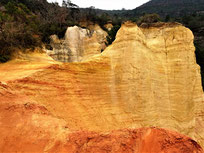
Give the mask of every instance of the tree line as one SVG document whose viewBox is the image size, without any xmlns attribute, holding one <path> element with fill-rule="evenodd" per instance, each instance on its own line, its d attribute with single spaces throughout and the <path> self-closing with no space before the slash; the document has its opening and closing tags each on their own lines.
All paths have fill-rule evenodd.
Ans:
<svg viewBox="0 0 204 153">
<path fill-rule="evenodd" d="M 59 38 L 63 38 L 66 30 L 68 26 L 78 25 L 79 27 L 81 21 L 88 21 L 99 24 L 102 28 L 111 18 L 108 14 L 104 12 L 100 13 L 93 7 L 85 9 L 80 9 L 77 5 L 73 3 L 69 0 L 64 0 L 60 6 L 58 3 L 48 3 L 47 0 L 1 0 L 0 3 L 0 62 L 5 62 L 9 60 L 13 52 L 14 52 L 18 49 L 24 50 L 29 48 L 42 47 L 42 43 L 49 46 L 50 39 L 50 35 L 56 34 Z"/>
</svg>

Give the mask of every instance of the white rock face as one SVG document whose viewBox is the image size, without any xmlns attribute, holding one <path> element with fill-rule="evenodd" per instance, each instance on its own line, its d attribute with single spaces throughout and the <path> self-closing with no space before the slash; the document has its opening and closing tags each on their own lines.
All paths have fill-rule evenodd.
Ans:
<svg viewBox="0 0 204 153">
<path fill-rule="evenodd" d="M 85 29 L 82 29 L 76 26 L 72 27 L 69 27 L 66 32 L 65 37 L 65 41 L 66 41 L 68 46 L 71 51 L 69 55 L 70 57 L 70 62 L 76 62 L 81 61 L 82 56 L 83 52 L 83 41 L 85 37 L 90 37 L 88 36 L 89 34 L 89 30 Z"/>
<path fill-rule="evenodd" d="M 105 47 L 105 42 L 107 34 L 106 32 L 102 30 L 99 26 L 94 26 L 92 30 L 84 29 L 83 29 L 79 27 L 75 26 L 73 27 L 68 27 L 63 40 L 59 40 L 59 39 L 56 35 L 52 35 L 51 38 L 51 46 L 53 47 L 53 51 L 48 50 L 47 53 L 54 59 L 58 61 L 65 62 L 79 62 L 84 60 L 94 55 L 102 53 L 101 52 L 101 50 L 104 50 L 106 46 Z"/>
</svg>

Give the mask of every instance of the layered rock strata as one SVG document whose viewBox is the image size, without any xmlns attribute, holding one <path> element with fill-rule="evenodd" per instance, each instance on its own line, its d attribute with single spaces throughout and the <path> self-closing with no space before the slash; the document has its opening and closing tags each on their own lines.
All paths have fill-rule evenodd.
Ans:
<svg viewBox="0 0 204 153">
<path fill-rule="evenodd" d="M 141 128 L 148 131 L 145 127 L 159 127 L 179 132 L 192 138 L 204 147 L 204 106 L 203 93 L 201 85 L 200 67 L 196 64 L 193 41 L 194 37 L 191 31 L 179 24 L 156 24 L 150 27 L 140 28 L 136 25 L 128 22 L 123 25 L 119 31 L 115 41 L 102 54 L 92 57 L 81 63 L 68 63 L 64 64 L 56 63 L 51 63 L 42 67 L 33 67 L 33 61 L 23 61 L 22 70 L 20 77 L 15 75 L 16 62 L 7 63 L 7 66 L 0 65 L 0 72 L 3 72 L 8 65 L 13 69 L 7 73 L 5 78 L 5 73 L 0 73 L 1 80 L 6 86 L 5 91 L 9 90 L 28 99 L 28 104 L 38 110 L 42 107 L 45 112 L 49 112 L 48 116 L 49 120 L 43 119 L 46 125 L 51 125 L 50 122 L 54 122 L 49 130 L 42 126 L 41 134 L 48 134 L 46 141 L 58 132 L 60 138 L 56 137 L 56 142 L 61 141 L 69 132 L 72 133 L 76 131 L 92 131 L 98 133 L 111 133 L 110 131 L 125 129 L 134 129 Z M 163 144 L 167 142 L 167 146 L 175 144 L 174 150 L 157 150 L 157 152 L 183 152 L 178 148 L 183 148 L 184 140 L 191 149 L 182 149 L 191 152 L 199 150 L 190 150 L 198 144 L 188 138 L 173 136 L 173 141 L 168 141 L 170 137 L 167 132 L 163 132 L 164 139 L 158 140 Z M 19 130 L 17 124 L 20 128 L 24 125 L 29 129 L 33 129 L 33 121 L 37 125 L 43 124 L 36 117 L 28 118 L 24 118 L 20 114 L 18 119 L 12 126 L 5 121 L 8 114 L 0 116 L 6 118 L 0 123 L 6 127 L 14 127 L 12 131 L 16 131 L 17 139 L 21 132 L 28 133 L 29 130 L 25 129 Z M 97 138 L 97 143 L 90 141 L 90 137 L 77 136 L 69 137 L 70 141 L 77 139 L 77 144 L 88 144 L 80 142 L 84 140 L 91 142 L 90 147 L 80 151 L 88 152 L 95 147 L 96 151 L 100 152 L 101 142 L 107 138 L 107 145 L 114 140 L 105 136 Z M 150 134 L 152 137 L 143 143 L 135 138 L 129 147 L 129 138 L 125 139 L 123 143 L 117 146 L 128 144 L 128 148 L 134 152 L 134 145 L 139 144 L 145 148 L 141 152 L 150 151 L 146 146 L 150 145 L 150 140 L 158 137 Z M 28 105 L 23 103 L 19 111 L 24 111 Z M 38 132 L 32 133 L 34 138 L 38 142 Z M 1 107 L 3 112 L 7 105 L 10 106 L 8 97 L 8 103 Z M 36 69 L 36 71 L 28 72 L 29 68 Z M 2 90 L 0 100 L 5 97 Z M 20 137 L 17 142 L 25 143 Z M 114 152 L 104 145 L 108 152 Z M 123 138 L 124 134 L 115 134 Z M 13 138 L 13 135 L 8 136 L 9 139 Z M 77 146 L 71 145 L 73 150 Z M 52 133 L 55 128 L 59 129 Z M 9 79 L 6 78 L 10 76 L 14 76 Z M 63 144 L 68 143 L 64 141 Z"/>
</svg>

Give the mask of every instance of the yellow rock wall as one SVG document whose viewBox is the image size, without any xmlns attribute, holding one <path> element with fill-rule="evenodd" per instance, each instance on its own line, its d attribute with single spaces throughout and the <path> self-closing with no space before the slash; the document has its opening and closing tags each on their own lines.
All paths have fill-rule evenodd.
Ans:
<svg viewBox="0 0 204 153">
<path fill-rule="evenodd" d="M 198 129 L 202 129 L 203 125 L 198 125 L 198 120 L 202 120 L 200 116 L 198 118 L 198 112 L 200 112 L 203 105 L 203 93 L 201 85 L 200 68 L 196 63 L 193 42 L 194 38 L 192 33 L 189 29 L 177 24 L 159 24 L 149 28 L 139 28 L 131 23 L 125 23 L 118 33 L 117 38 L 113 45 L 108 48 L 104 53 L 105 56 L 109 58 L 115 78 L 114 79 L 118 92 L 116 92 L 116 98 L 117 100 L 125 103 L 125 108 L 130 112 L 134 114 L 134 119 L 140 121 L 139 126 L 156 126 L 173 129 L 190 136 L 196 138 L 204 136 L 203 133 L 199 135 Z M 120 98 L 117 97 L 117 95 L 125 95 Z M 139 124 L 133 124 L 137 126 Z"/>
</svg>

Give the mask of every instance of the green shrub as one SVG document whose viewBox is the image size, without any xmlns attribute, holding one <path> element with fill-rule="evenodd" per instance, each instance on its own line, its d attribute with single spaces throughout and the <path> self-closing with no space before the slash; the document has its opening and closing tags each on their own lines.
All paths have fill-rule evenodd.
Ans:
<svg viewBox="0 0 204 153">
<path fill-rule="evenodd" d="M 201 69 L 202 82 L 203 88 L 204 90 L 204 48 L 197 43 L 195 43 L 196 51 L 195 50 L 196 56 L 196 60 L 199 65 L 200 65 Z"/>
<path fill-rule="evenodd" d="M 33 48 L 36 46 L 40 46 L 41 44 L 39 35 L 38 30 L 38 23 L 39 23 L 35 15 L 32 14 L 29 10 L 24 4 L 13 1 L 10 1 L 5 4 L 5 10 L 0 12 L 0 62 L 5 62 L 10 59 L 10 57 L 15 49 L 20 48 L 26 49 L 27 48 Z"/>
<path fill-rule="evenodd" d="M 4 63 L 8 61 L 9 61 L 11 56 L 9 55 L 1 55 L 0 53 L 0 63 Z"/>
<path fill-rule="evenodd" d="M 140 17 L 138 21 L 137 20 L 138 25 L 141 25 L 143 23 L 149 24 L 154 23 L 161 21 L 161 19 L 159 15 L 157 14 L 145 14 L 145 15 Z"/>
</svg>

